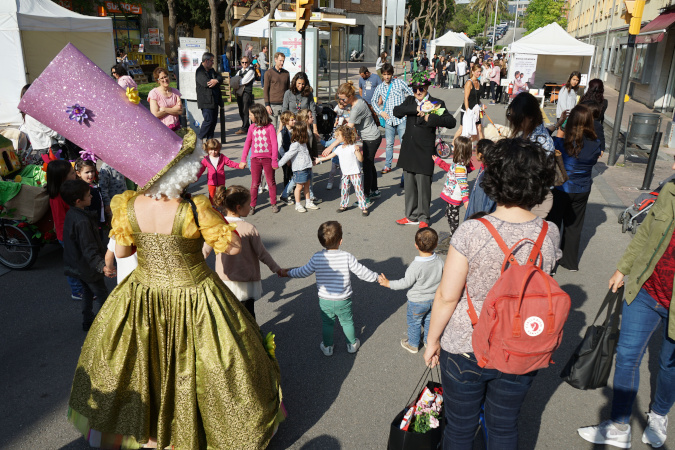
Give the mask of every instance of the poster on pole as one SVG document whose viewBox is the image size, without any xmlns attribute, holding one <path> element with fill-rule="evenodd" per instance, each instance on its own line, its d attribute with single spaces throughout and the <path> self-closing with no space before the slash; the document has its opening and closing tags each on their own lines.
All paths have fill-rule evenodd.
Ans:
<svg viewBox="0 0 675 450">
<path fill-rule="evenodd" d="M 160 45 L 160 35 L 159 28 L 148 28 L 148 41 L 149 39 L 148 45 Z"/>
<path fill-rule="evenodd" d="M 517 94 L 521 92 L 527 92 L 533 85 L 535 80 L 538 55 L 530 54 L 514 54 L 511 63 L 511 70 L 513 74 L 514 86 L 514 94 Z"/>
<path fill-rule="evenodd" d="M 404 0 L 387 0 L 386 17 L 386 26 L 404 26 L 405 7 L 406 1 Z"/>
<path fill-rule="evenodd" d="M 310 84 L 314 91 L 315 97 L 318 88 L 317 83 L 317 66 L 318 44 L 318 29 L 314 28 L 308 28 L 305 32 L 305 63 L 306 67 L 302 68 L 302 59 L 303 43 L 301 34 L 286 27 L 276 27 L 272 29 L 273 43 L 274 53 L 279 52 L 285 54 L 285 59 L 283 68 L 289 72 L 291 80 L 298 72 L 305 72 L 309 78 Z"/>
<path fill-rule="evenodd" d="M 180 46 L 178 50 L 178 58 L 180 89 L 181 95 L 184 100 L 196 100 L 195 72 L 200 65 L 202 56 L 206 51 L 206 39 L 202 38 L 188 38 L 180 37 Z"/>
</svg>

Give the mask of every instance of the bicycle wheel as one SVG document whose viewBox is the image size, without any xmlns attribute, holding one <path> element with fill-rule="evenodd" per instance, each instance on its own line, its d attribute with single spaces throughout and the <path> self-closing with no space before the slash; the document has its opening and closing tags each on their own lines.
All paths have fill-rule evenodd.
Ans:
<svg viewBox="0 0 675 450">
<path fill-rule="evenodd" d="M 39 247 L 35 245 L 31 237 L 20 228 L 12 224 L 6 223 L 0 225 L 0 263 L 12 269 L 26 269 L 32 266 L 36 262 L 39 251 Z"/>
</svg>

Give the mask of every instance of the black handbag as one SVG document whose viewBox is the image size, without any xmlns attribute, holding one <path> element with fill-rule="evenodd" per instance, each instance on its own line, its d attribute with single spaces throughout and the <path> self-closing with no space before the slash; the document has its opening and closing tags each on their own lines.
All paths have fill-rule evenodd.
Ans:
<svg viewBox="0 0 675 450">
<path fill-rule="evenodd" d="M 429 450 L 441 448 L 441 444 L 445 425 L 444 409 L 439 420 L 440 426 L 425 433 L 416 433 L 410 430 L 402 430 L 400 426 L 404 416 L 409 407 L 416 403 L 426 385 L 433 393 L 435 388 L 441 387 L 440 378 L 440 369 L 437 370 L 439 383 L 434 381 L 431 368 L 426 368 L 420 380 L 414 390 L 404 409 L 396 415 L 390 426 L 390 431 L 387 450 Z"/>
<path fill-rule="evenodd" d="M 619 320 L 622 309 L 624 288 L 620 287 L 616 293 L 609 290 L 592 324 L 587 329 L 584 337 L 572 356 L 562 371 L 560 377 L 572 386 L 581 390 L 594 389 L 606 386 L 613 364 L 614 355 L 619 337 Z M 605 308 L 607 309 L 606 317 L 602 325 L 595 325 Z"/>
</svg>

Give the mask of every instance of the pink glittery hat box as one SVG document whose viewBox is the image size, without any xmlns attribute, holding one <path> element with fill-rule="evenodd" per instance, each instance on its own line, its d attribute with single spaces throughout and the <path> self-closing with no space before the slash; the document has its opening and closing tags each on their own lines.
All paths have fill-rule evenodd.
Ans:
<svg viewBox="0 0 675 450">
<path fill-rule="evenodd" d="M 84 149 L 90 151 L 138 185 L 143 186 L 172 161 L 181 149 L 183 140 L 140 104 L 135 104 L 128 99 L 126 91 L 75 47 L 69 43 L 52 61 L 26 92 L 18 108 Z"/>
</svg>

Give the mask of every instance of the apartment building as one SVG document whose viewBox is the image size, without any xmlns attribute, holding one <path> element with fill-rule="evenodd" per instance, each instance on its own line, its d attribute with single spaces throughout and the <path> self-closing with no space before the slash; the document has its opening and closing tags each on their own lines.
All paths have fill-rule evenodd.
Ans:
<svg viewBox="0 0 675 450">
<path fill-rule="evenodd" d="M 675 104 L 675 31 L 675 0 L 647 0 L 642 17 L 642 29 L 636 40 L 636 47 L 630 77 L 628 93 L 633 99 L 660 112 L 673 111 Z M 623 72 L 627 67 L 625 59 L 628 37 L 628 26 L 621 17 L 626 12 L 623 0 L 569 0 L 567 31 L 573 36 L 596 46 L 596 52 L 593 58 L 591 77 L 602 77 L 606 85 L 618 90 Z"/>
<path fill-rule="evenodd" d="M 382 0 L 320 0 L 320 6 L 342 10 L 347 17 L 356 19 L 356 26 L 350 28 L 347 46 L 347 56 L 355 49 L 360 52 L 365 52 L 364 57 L 365 61 L 374 61 L 379 55 L 380 31 L 382 16 Z"/>
</svg>

